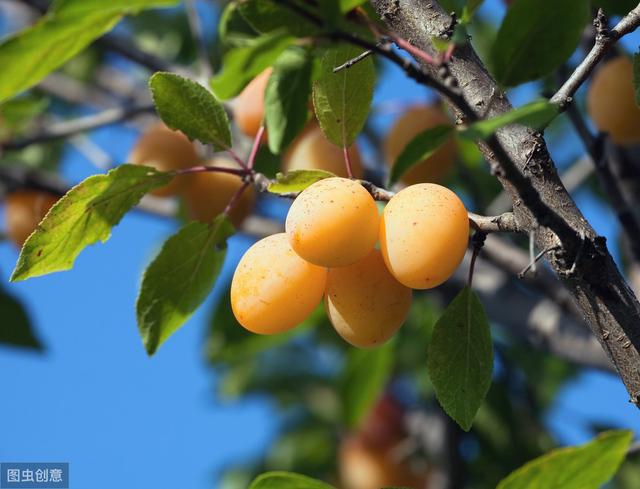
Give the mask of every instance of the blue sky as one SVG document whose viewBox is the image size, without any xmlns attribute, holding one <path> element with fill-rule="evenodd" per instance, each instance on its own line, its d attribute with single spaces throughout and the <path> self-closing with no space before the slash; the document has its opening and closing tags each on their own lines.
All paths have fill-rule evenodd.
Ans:
<svg viewBox="0 0 640 489">
<path fill-rule="evenodd" d="M 242 461 L 259 454 L 276 434 L 277 424 L 268 399 L 254 398 L 232 403 L 220 403 L 214 396 L 215 378 L 205 364 L 202 353 L 207 314 L 216 295 L 150 359 L 145 353 L 136 328 L 134 304 L 141 273 L 163 240 L 177 229 L 172 221 L 132 212 L 123 219 L 106 245 L 93 246 L 81 253 L 74 270 L 14 284 L 7 283 L 18 253 L 11 244 L 0 243 L 0 276 L 5 287 L 27 305 L 39 336 L 49 348 L 42 356 L 0 346 L 0 461 L 70 461 L 72 487 L 111 488 L 116 487 L 201 489 L 215 486 L 215 475 L 228 463 Z M 587 371 L 563 390 L 547 420 L 561 443 L 581 442 L 590 437 L 589 422 L 597 422 L 640 430 L 638 411 L 627 402 L 627 395 L 619 379 L 610 375 Z M 375 102 L 422 100 L 425 92 L 394 69 L 388 69 L 379 84 Z M 130 128 L 104 128 L 90 136 L 118 161 L 123 161 L 136 135 Z M 611 212 L 583 192 L 577 195 L 578 204 L 597 229 L 612 242 L 618 227 Z M 62 169 L 69 181 L 78 181 L 96 170 L 74 150 L 66 151 Z M 566 160 L 582 151 L 575 138 L 562 139 L 562 146 L 551 147 L 554 155 Z M 228 275 L 249 241 L 238 236 L 232 239 L 225 271 Z M 531 85 L 516 94 L 519 104 L 535 96 Z M 498 2 L 490 0 L 483 9 L 499 18 Z M 383 128 L 389 117 L 378 121 Z"/>
</svg>

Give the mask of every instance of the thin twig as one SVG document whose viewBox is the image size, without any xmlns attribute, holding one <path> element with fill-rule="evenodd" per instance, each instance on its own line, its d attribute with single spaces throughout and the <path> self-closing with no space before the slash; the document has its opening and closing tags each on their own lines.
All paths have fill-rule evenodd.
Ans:
<svg viewBox="0 0 640 489">
<path fill-rule="evenodd" d="M 249 170 L 253 170 L 255 163 L 256 158 L 263 136 L 265 132 L 265 128 L 264 125 L 261 125 L 258 130 L 254 139 L 248 161 L 246 166 Z"/>
<path fill-rule="evenodd" d="M 348 149 L 346 146 L 343 146 L 343 155 L 346 169 L 348 178 L 353 178 L 352 164 L 351 161 Z"/>
<path fill-rule="evenodd" d="M 348 69 L 349 68 L 373 54 L 373 50 L 367 49 L 357 56 L 338 66 L 333 68 L 333 73 L 337 73 L 344 69 Z"/>
</svg>

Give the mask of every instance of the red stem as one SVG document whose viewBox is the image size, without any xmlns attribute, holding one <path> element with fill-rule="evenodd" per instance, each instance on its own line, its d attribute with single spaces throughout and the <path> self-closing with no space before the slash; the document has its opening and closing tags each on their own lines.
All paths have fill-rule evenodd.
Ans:
<svg viewBox="0 0 640 489">
<path fill-rule="evenodd" d="M 347 174 L 349 178 L 353 178 L 352 166 L 347 146 L 343 146 L 343 152 L 345 164 L 346 166 Z"/>
<path fill-rule="evenodd" d="M 208 172 L 216 172 L 233 174 L 241 177 L 246 175 L 250 173 L 248 169 L 244 167 L 241 169 L 227 168 L 223 167 L 207 166 L 196 166 L 181 170 L 178 170 L 175 174 L 180 175 L 195 173 Z"/>
<path fill-rule="evenodd" d="M 242 194 L 250 184 L 248 181 L 243 183 L 243 184 L 234 194 L 225 208 L 224 215 L 228 217 L 239 200 Z"/>
<path fill-rule="evenodd" d="M 252 170 L 254 166 L 256 156 L 260 146 L 261 142 L 265 129 L 263 125 L 261 125 L 255 137 L 249 158 L 247 165 L 248 170 Z"/>
</svg>

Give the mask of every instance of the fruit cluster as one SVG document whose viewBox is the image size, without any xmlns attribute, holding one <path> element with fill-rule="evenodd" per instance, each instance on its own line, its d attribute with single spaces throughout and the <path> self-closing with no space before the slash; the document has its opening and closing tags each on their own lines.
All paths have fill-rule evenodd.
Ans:
<svg viewBox="0 0 640 489">
<path fill-rule="evenodd" d="M 285 224 L 286 232 L 265 238 L 253 245 L 242 258 L 234 274 L 231 289 L 231 305 L 238 322 L 252 332 L 263 334 L 281 333 L 295 327 L 307 318 L 324 297 L 325 310 L 336 331 L 348 342 L 357 347 L 369 347 L 379 345 L 391 338 L 404 322 L 410 309 L 413 289 L 429 289 L 442 283 L 452 275 L 462 260 L 468 243 L 469 227 L 468 214 L 462 202 L 451 190 L 436 184 L 426 183 L 409 186 L 392 197 L 381 216 L 371 195 L 359 182 L 339 177 L 333 177 L 316 182 L 301 193 L 291 206 Z M 374 248 L 379 241 L 380 249 Z"/>
</svg>

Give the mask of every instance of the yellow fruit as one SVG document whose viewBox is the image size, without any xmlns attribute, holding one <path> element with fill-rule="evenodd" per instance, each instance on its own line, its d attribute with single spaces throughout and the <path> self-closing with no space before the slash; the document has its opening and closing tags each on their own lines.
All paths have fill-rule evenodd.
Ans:
<svg viewBox="0 0 640 489">
<path fill-rule="evenodd" d="M 344 159 L 343 150 L 332 143 L 325 137 L 317 123 L 313 122 L 298 136 L 287 151 L 283 159 L 283 171 L 304 170 L 324 170 L 345 178 L 348 176 Z M 359 152 L 355 144 L 348 149 L 354 178 L 361 179 L 364 172 Z"/>
<path fill-rule="evenodd" d="M 292 250 L 284 233 L 280 233 L 263 239 L 254 244 L 243 256 L 234 274 L 231 287 L 231 302 L 233 313 L 240 324 L 250 331 L 260 334 L 274 334 L 289 330 L 304 321 L 321 301 L 325 287 L 327 273 L 326 269 L 311 264 L 303 260 Z"/>
<path fill-rule="evenodd" d="M 181 132 L 171 130 L 162 123 L 158 123 L 145 132 L 137 141 L 128 157 L 129 163 L 151 166 L 161 171 L 168 171 L 184 169 L 197 165 L 199 158 L 195 148 L 191 141 Z M 182 191 L 186 183 L 184 177 L 176 177 L 169 184 L 151 192 L 154 195 L 164 197 L 174 195 Z"/>
<path fill-rule="evenodd" d="M 328 316 L 335 329 L 346 341 L 355 346 L 364 348 L 380 345 L 392 337 L 404 322 L 411 306 L 412 294 L 411 290 L 400 283 L 388 272 L 380 251 L 374 249 L 368 256 L 352 265 L 329 270 L 325 295 L 325 308 Z"/>
<path fill-rule="evenodd" d="M 242 132 L 246 135 L 252 138 L 256 136 L 264 118 L 264 96 L 268 80 L 272 72 L 272 68 L 267 68 L 253 79 L 236 98 L 233 102 L 233 107 L 234 121 Z"/>
<path fill-rule="evenodd" d="M 189 218 L 203 222 L 210 222 L 218 215 L 224 211 L 227 205 L 238 190 L 243 184 L 241 177 L 232 174 L 219 172 L 199 172 L 188 176 L 188 185 L 184 192 L 185 206 Z M 247 216 L 251 214 L 255 203 L 255 192 L 253 186 L 249 186 L 243 192 L 240 198 L 235 204 L 229 218 L 237 228 Z M 241 169 L 234 161 L 223 158 L 214 158 L 206 165 L 219 167 Z"/>
<path fill-rule="evenodd" d="M 417 184 L 404 189 L 394 196 L 385 208 L 380 226 L 380 241 L 381 249 L 386 265 L 395 278 L 408 287 L 416 289 L 428 289 L 436 286 L 447 280 L 456 270 L 463 258 L 468 244 L 469 229 L 468 214 L 462 202 L 451 190 L 436 184 Z"/>
<path fill-rule="evenodd" d="M 33 190 L 22 190 L 11 193 L 7 196 L 5 204 L 6 232 L 10 239 L 20 248 L 33 232 L 49 210 L 57 201 L 59 197 L 45 192 Z"/>
<path fill-rule="evenodd" d="M 368 445 L 364 440 L 356 436 L 351 436 L 342 441 L 338 457 L 338 467 L 343 489 L 377 489 L 387 487 L 405 487 L 415 489 L 425 489 L 427 481 L 426 476 L 413 473 L 407 464 L 394 460 L 393 450 Z"/>
<path fill-rule="evenodd" d="M 332 177 L 315 183 L 304 190 L 293 203 L 287 216 L 285 227 L 291 246 L 300 257 L 319 266 L 331 267 L 348 266 L 369 255 L 377 240 L 379 224 L 379 216 L 376 204 L 372 197 L 358 182 L 344 178 Z"/>
<path fill-rule="evenodd" d="M 387 135 L 384 142 L 384 151 L 386 164 L 391 168 L 408 143 L 420 133 L 434 126 L 444 124 L 452 124 L 439 105 L 419 105 L 409 109 L 396 121 Z M 448 139 L 435 153 L 425 160 L 417 164 L 402 177 L 401 181 L 408 185 L 429 182 L 440 182 L 452 168 L 456 158 L 456 142 L 452 139 Z"/>
<path fill-rule="evenodd" d="M 613 141 L 618 144 L 627 144 L 640 142 L 640 110 L 636 104 L 633 80 L 633 67 L 631 61 L 625 56 L 620 56 L 606 63 L 597 71 L 589 88 L 587 100 L 587 109 L 590 116 L 599 131 L 609 133 Z"/>
</svg>

